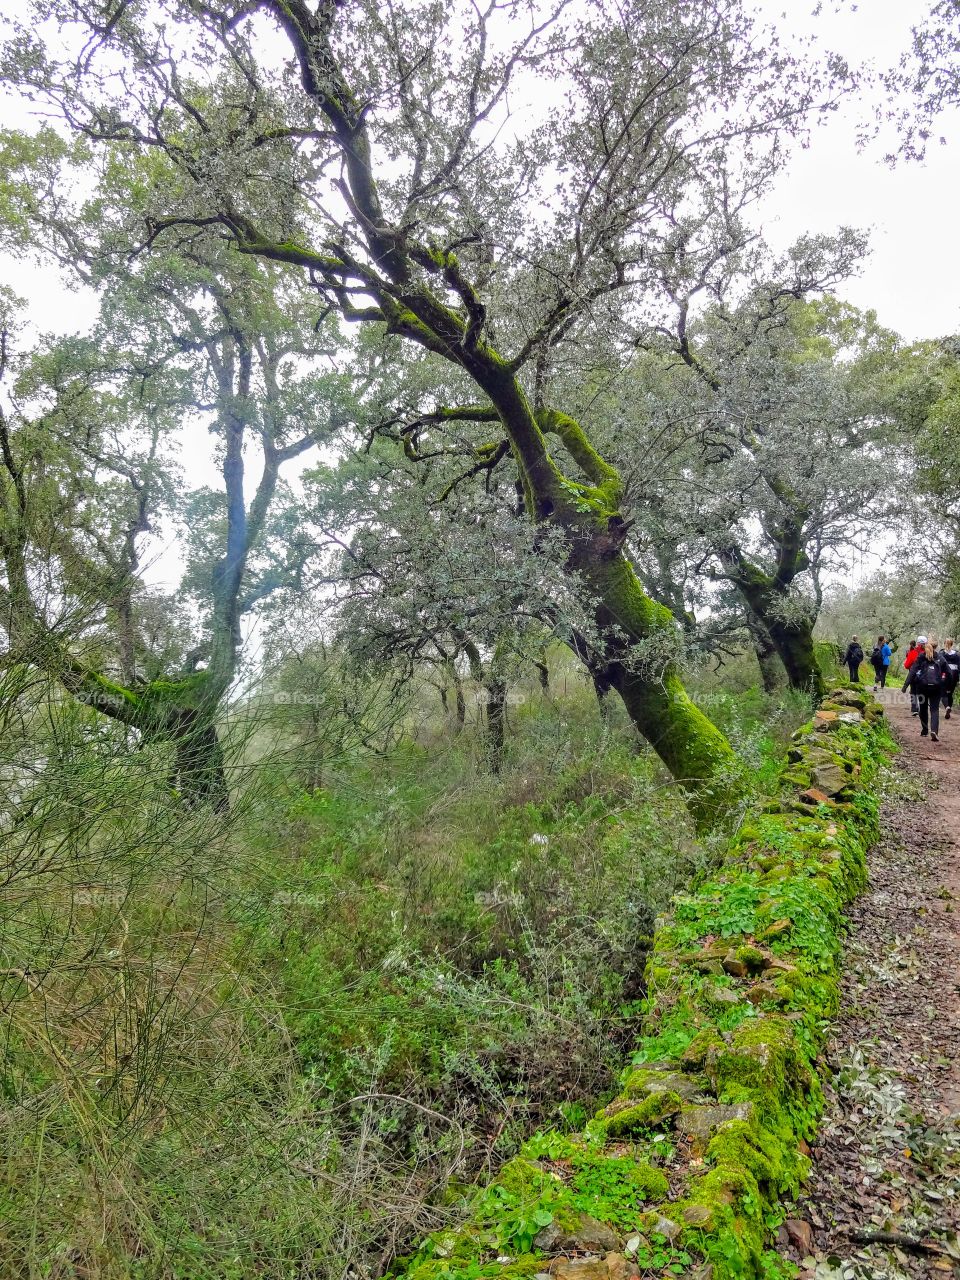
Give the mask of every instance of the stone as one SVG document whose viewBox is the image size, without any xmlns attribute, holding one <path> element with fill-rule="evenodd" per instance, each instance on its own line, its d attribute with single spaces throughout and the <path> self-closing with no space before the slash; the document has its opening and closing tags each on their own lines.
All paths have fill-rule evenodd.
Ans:
<svg viewBox="0 0 960 1280">
<path fill-rule="evenodd" d="M 712 1225 L 713 1213 L 709 1206 L 702 1204 L 691 1204 L 684 1209 L 682 1215 L 683 1221 L 688 1227 L 705 1229 Z"/>
<path fill-rule="evenodd" d="M 660 1236 L 671 1242 L 678 1237 L 682 1229 L 678 1223 L 662 1214 L 656 1210 L 642 1214 L 641 1221 L 644 1230 L 647 1234 Z"/>
<path fill-rule="evenodd" d="M 711 985 L 704 988 L 704 996 L 710 1003 L 724 1007 L 729 1007 L 740 1003 L 741 997 L 735 990 L 725 987 Z"/>
<path fill-rule="evenodd" d="M 813 1245 L 813 1237 L 811 1225 L 807 1221 L 796 1219 L 786 1219 L 783 1224 L 790 1245 L 804 1257 L 812 1253 Z"/>
<path fill-rule="evenodd" d="M 724 1049 L 724 1041 L 716 1030 L 710 1026 L 700 1031 L 683 1051 L 680 1060 L 681 1069 L 687 1073 L 699 1072 L 702 1068 L 709 1076 L 711 1068 L 717 1057 Z"/>
<path fill-rule="evenodd" d="M 724 958 L 722 962 L 722 969 L 731 976 L 741 978 L 746 976 L 748 971 L 746 963 L 738 957 L 735 950 L 731 950 Z"/>
<path fill-rule="evenodd" d="M 814 787 L 810 787 L 800 793 L 800 799 L 808 803 L 819 805 L 820 804 L 832 804 L 831 798 L 824 792 Z"/>
<path fill-rule="evenodd" d="M 784 1004 L 788 998 L 775 982 L 762 982 L 754 985 L 747 993 L 747 1000 L 754 1005 L 759 1005 L 765 1003 L 774 1003 L 780 1005 Z"/>
<path fill-rule="evenodd" d="M 818 790 L 824 792 L 830 797 L 835 797 L 850 784 L 850 778 L 846 771 L 835 764 L 816 766 L 812 772 L 812 786 Z"/>
<path fill-rule="evenodd" d="M 674 1090 L 664 1089 L 649 1094 L 640 1101 L 628 1098 L 617 1099 L 603 1110 L 600 1114 L 606 1134 L 612 1138 L 631 1135 L 639 1131 L 659 1126 L 682 1109 L 683 1101 Z"/>
<path fill-rule="evenodd" d="M 790 748 L 788 758 L 792 764 L 802 763 L 810 767 L 837 763 L 837 759 L 834 753 L 824 747 L 815 745 L 811 746 L 801 745 Z"/>
<path fill-rule="evenodd" d="M 549 1273 L 553 1280 L 638 1280 L 640 1272 L 636 1265 L 621 1254 L 610 1252 L 602 1259 L 574 1259 L 558 1258 L 551 1264 Z"/>
<path fill-rule="evenodd" d="M 645 1066 L 632 1071 L 623 1086 L 626 1097 L 640 1099 L 659 1093 L 674 1092 L 684 1101 L 693 1099 L 706 1088 L 706 1081 L 672 1069 L 668 1071 L 651 1069 Z"/>
<path fill-rule="evenodd" d="M 782 937 L 793 928 L 793 921 L 788 918 L 782 918 L 768 925 L 759 936 L 765 941 L 770 941 Z"/>
<path fill-rule="evenodd" d="M 677 1120 L 676 1125 L 677 1132 L 691 1139 L 695 1145 L 705 1148 L 712 1136 L 721 1125 L 733 1120 L 752 1121 L 754 1110 L 752 1103 L 739 1103 L 688 1107 L 683 1110 Z"/>
<path fill-rule="evenodd" d="M 863 723 L 863 716 L 858 712 L 854 711 L 850 711 L 839 714 L 838 719 L 839 723 L 851 725 L 858 725 Z"/>
<path fill-rule="evenodd" d="M 535 1247 L 549 1254 L 576 1252 L 604 1254 L 620 1248 L 620 1238 L 612 1228 L 585 1213 L 578 1213 L 573 1221 L 568 1220 L 563 1226 L 555 1221 L 544 1227 L 534 1238 Z"/>
<path fill-rule="evenodd" d="M 815 729 L 822 731 L 827 731 L 833 728 L 837 723 L 839 713 L 835 711 L 823 710 L 819 710 L 814 714 L 813 721 Z"/>
<path fill-rule="evenodd" d="M 830 701 L 862 711 L 866 710 L 870 700 L 866 695 L 853 689 L 845 689 L 841 688 L 830 692 Z"/>
</svg>

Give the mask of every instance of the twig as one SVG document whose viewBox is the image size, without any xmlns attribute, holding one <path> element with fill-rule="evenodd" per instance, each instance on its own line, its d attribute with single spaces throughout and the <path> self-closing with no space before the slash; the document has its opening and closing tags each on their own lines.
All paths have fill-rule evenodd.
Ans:
<svg viewBox="0 0 960 1280">
<path fill-rule="evenodd" d="M 858 1243 L 875 1243 L 895 1245 L 915 1253 L 951 1257 L 949 1251 L 937 1245 L 897 1231 L 872 1231 L 859 1228 L 850 1228 L 847 1233 L 850 1239 Z"/>
</svg>

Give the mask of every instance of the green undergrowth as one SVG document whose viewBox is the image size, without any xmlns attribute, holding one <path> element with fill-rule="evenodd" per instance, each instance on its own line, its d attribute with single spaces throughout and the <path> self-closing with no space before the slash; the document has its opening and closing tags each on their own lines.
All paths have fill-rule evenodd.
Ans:
<svg viewBox="0 0 960 1280">
<path fill-rule="evenodd" d="M 536 1135 L 490 1186 L 465 1203 L 461 1228 L 432 1235 L 394 1273 L 410 1280 L 467 1280 L 543 1273 L 557 1254 L 619 1257 L 619 1269 L 608 1259 L 611 1275 L 693 1273 L 709 1263 L 714 1279 L 786 1276 L 790 1269 L 767 1245 L 782 1216 L 780 1201 L 795 1194 L 808 1168 L 803 1145 L 811 1136 L 823 1101 L 815 1063 L 830 1020 L 838 1008 L 843 907 L 865 885 L 866 853 L 878 834 L 875 774 L 892 747 L 879 706 L 856 689 L 837 685 L 814 717 L 794 733 L 773 795 L 759 801 L 719 861 L 659 920 L 646 972 L 645 1020 L 618 1094 L 577 1135 L 549 1129 Z"/>
<path fill-rule="evenodd" d="M 656 914 L 666 908 L 673 893 L 701 872 L 714 851 L 696 840 L 679 792 L 664 785 L 654 753 L 640 751 L 622 708 L 612 707 L 604 723 L 589 690 L 581 699 L 569 690 L 553 701 L 535 696 L 512 708 L 506 765 L 499 779 L 490 775 L 470 732 L 404 741 L 384 755 L 328 770 L 326 785 L 296 794 L 265 812 L 260 840 L 274 879 L 236 908 L 238 954 L 281 976 L 290 1030 L 306 1075 L 322 1097 L 338 1102 L 375 1090 L 405 1100 L 382 1108 L 377 1121 L 390 1131 L 408 1124 L 407 1099 L 437 1108 L 465 1107 L 472 1124 L 496 1113 L 497 1157 L 508 1157 L 537 1123 L 583 1123 L 582 1104 L 615 1092 L 617 1070 L 642 1014 L 643 974 Z M 761 789 L 771 776 L 756 764 L 780 756 L 792 709 L 753 694 L 740 700 L 722 698 L 728 727 Z"/>
</svg>

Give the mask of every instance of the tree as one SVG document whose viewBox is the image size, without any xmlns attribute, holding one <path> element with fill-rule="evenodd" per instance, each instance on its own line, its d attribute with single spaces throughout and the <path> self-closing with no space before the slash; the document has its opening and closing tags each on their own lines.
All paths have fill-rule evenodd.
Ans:
<svg viewBox="0 0 960 1280">
<path fill-rule="evenodd" d="M 901 354 L 897 338 L 877 325 L 875 319 L 829 299 L 802 301 L 845 270 L 857 241 L 802 246 L 793 251 L 797 272 L 791 284 L 783 264 L 735 306 L 720 302 L 693 320 L 690 293 L 679 295 L 675 326 L 661 328 L 659 350 L 675 364 L 672 409 L 665 389 L 660 395 L 658 412 L 694 423 L 685 446 L 676 453 L 668 482 L 678 534 L 697 568 L 736 590 L 760 658 L 773 644 L 792 686 L 817 692 L 823 688 L 814 653 L 813 630 L 822 593 L 822 574 L 841 563 L 858 541 L 874 537 L 901 505 L 889 486 L 895 463 L 886 447 L 897 418 L 895 387 Z"/>
<path fill-rule="evenodd" d="M 495 476 L 484 490 L 468 487 L 452 500 L 470 466 L 470 449 L 452 442 L 428 458 L 378 429 L 365 442 L 345 451 L 339 465 L 314 467 L 305 476 L 303 521 L 315 546 L 328 554 L 319 555 L 305 583 L 315 596 L 323 591 L 325 624 L 330 640 L 366 667 L 405 665 L 408 676 L 432 670 L 444 697 L 449 684 L 454 688 L 459 724 L 465 719 L 463 679 L 474 680 L 485 709 L 489 761 L 496 772 L 502 763 L 508 682 L 522 655 L 534 662 L 552 628 L 588 625 L 583 602 L 562 569 L 562 551 L 555 555 L 517 509 L 514 488 Z"/>
<path fill-rule="evenodd" d="M 226 807 L 228 792 L 216 723 L 220 707 L 237 674 L 243 617 L 276 590 L 295 585 L 307 550 L 282 510 L 281 468 L 313 446 L 326 430 L 328 416 L 316 363 L 322 352 L 319 336 L 305 342 L 290 287 L 282 291 L 274 268 L 227 255 L 208 237 L 114 277 L 103 299 L 100 326 L 89 341 L 69 340 L 17 361 L 7 410 L 0 419 L 0 454 L 5 475 L 2 597 L 11 661 L 32 662 L 60 681 L 69 692 L 149 741 L 173 744 L 172 781 L 187 802 Z M 180 602 L 199 611 L 199 630 L 190 645 L 161 654 L 144 646 L 151 605 L 139 579 L 143 541 L 168 517 L 188 515 L 194 550 Z M 186 514 L 169 472 L 174 434 L 205 419 L 216 441 L 223 491 L 193 491 Z M 246 456 L 254 443 L 259 449 L 260 473 L 250 500 L 245 493 Z M 49 490 L 55 476 L 68 503 L 54 518 Z M 108 623 L 91 629 L 85 613 L 105 610 Z M 77 626 L 63 627 L 64 612 L 74 614 Z"/>
<path fill-rule="evenodd" d="M 898 101 L 908 100 L 907 108 L 899 110 L 903 151 L 910 159 L 922 159 L 932 138 L 937 136 L 940 145 L 946 140 L 935 132 L 943 112 L 960 105 L 960 9 L 955 0 L 934 0 L 923 20 L 913 26 L 911 48 L 904 52 L 898 65 L 885 75 L 887 87 Z"/>
<path fill-rule="evenodd" d="M 68 122 L 90 136 L 164 154 L 182 177 L 177 189 L 153 191 L 150 240 L 155 245 L 183 226 L 218 226 L 242 254 L 298 267 L 342 316 L 395 333 L 455 370 L 468 401 L 442 406 L 446 417 L 485 418 L 516 468 L 529 519 L 561 530 L 568 544 L 568 569 L 593 591 L 612 681 L 639 727 L 677 778 L 693 790 L 693 806 L 705 820 L 715 810 L 733 759 L 729 747 L 689 699 L 669 662 L 653 676 L 631 656 L 635 645 L 675 634 L 670 613 L 646 597 L 624 552 L 623 481 L 578 422 L 547 397 L 552 357 L 599 326 L 630 329 L 654 278 L 650 267 L 668 250 L 680 208 L 710 203 L 741 174 L 753 190 L 776 170 L 780 137 L 799 128 L 813 104 L 836 96 L 777 48 L 772 32 L 759 37 L 735 0 L 654 6 L 622 0 L 574 12 L 568 3 L 392 4 L 264 0 L 237 4 L 166 2 L 150 13 L 126 7 L 92 18 L 86 5 L 38 3 L 36 15 L 71 19 L 83 47 L 69 66 L 51 60 L 24 26 L 11 47 L 11 73 L 23 91 L 57 103 Z M 534 97 L 542 84 L 564 87 L 563 109 L 521 135 L 509 113 L 510 92 Z M 279 62 L 262 55 L 278 30 L 286 44 Z M 567 474 L 551 445 L 560 442 L 574 465 Z"/>
</svg>

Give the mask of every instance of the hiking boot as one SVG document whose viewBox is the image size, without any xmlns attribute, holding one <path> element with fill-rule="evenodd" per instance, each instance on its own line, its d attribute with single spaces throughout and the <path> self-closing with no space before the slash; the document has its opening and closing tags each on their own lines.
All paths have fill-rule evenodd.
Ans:
<svg viewBox="0 0 960 1280">
<path fill-rule="evenodd" d="M 930 736 L 933 742 L 938 742 L 939 740 L 938 734 L 936 732 L 932 732 Z"/>
<path fill-rule="evenodd" d="M 920 736 L 928 736 L 928 730 L 926 727 L 922 727 L 920 732 Z"/>
<path fill-rule="evenodd" d="M 951 712 L 952 708 L 948 707 L 945 712 L 945 719 L 949 720 L 951 717 Z"/>
</svg>

